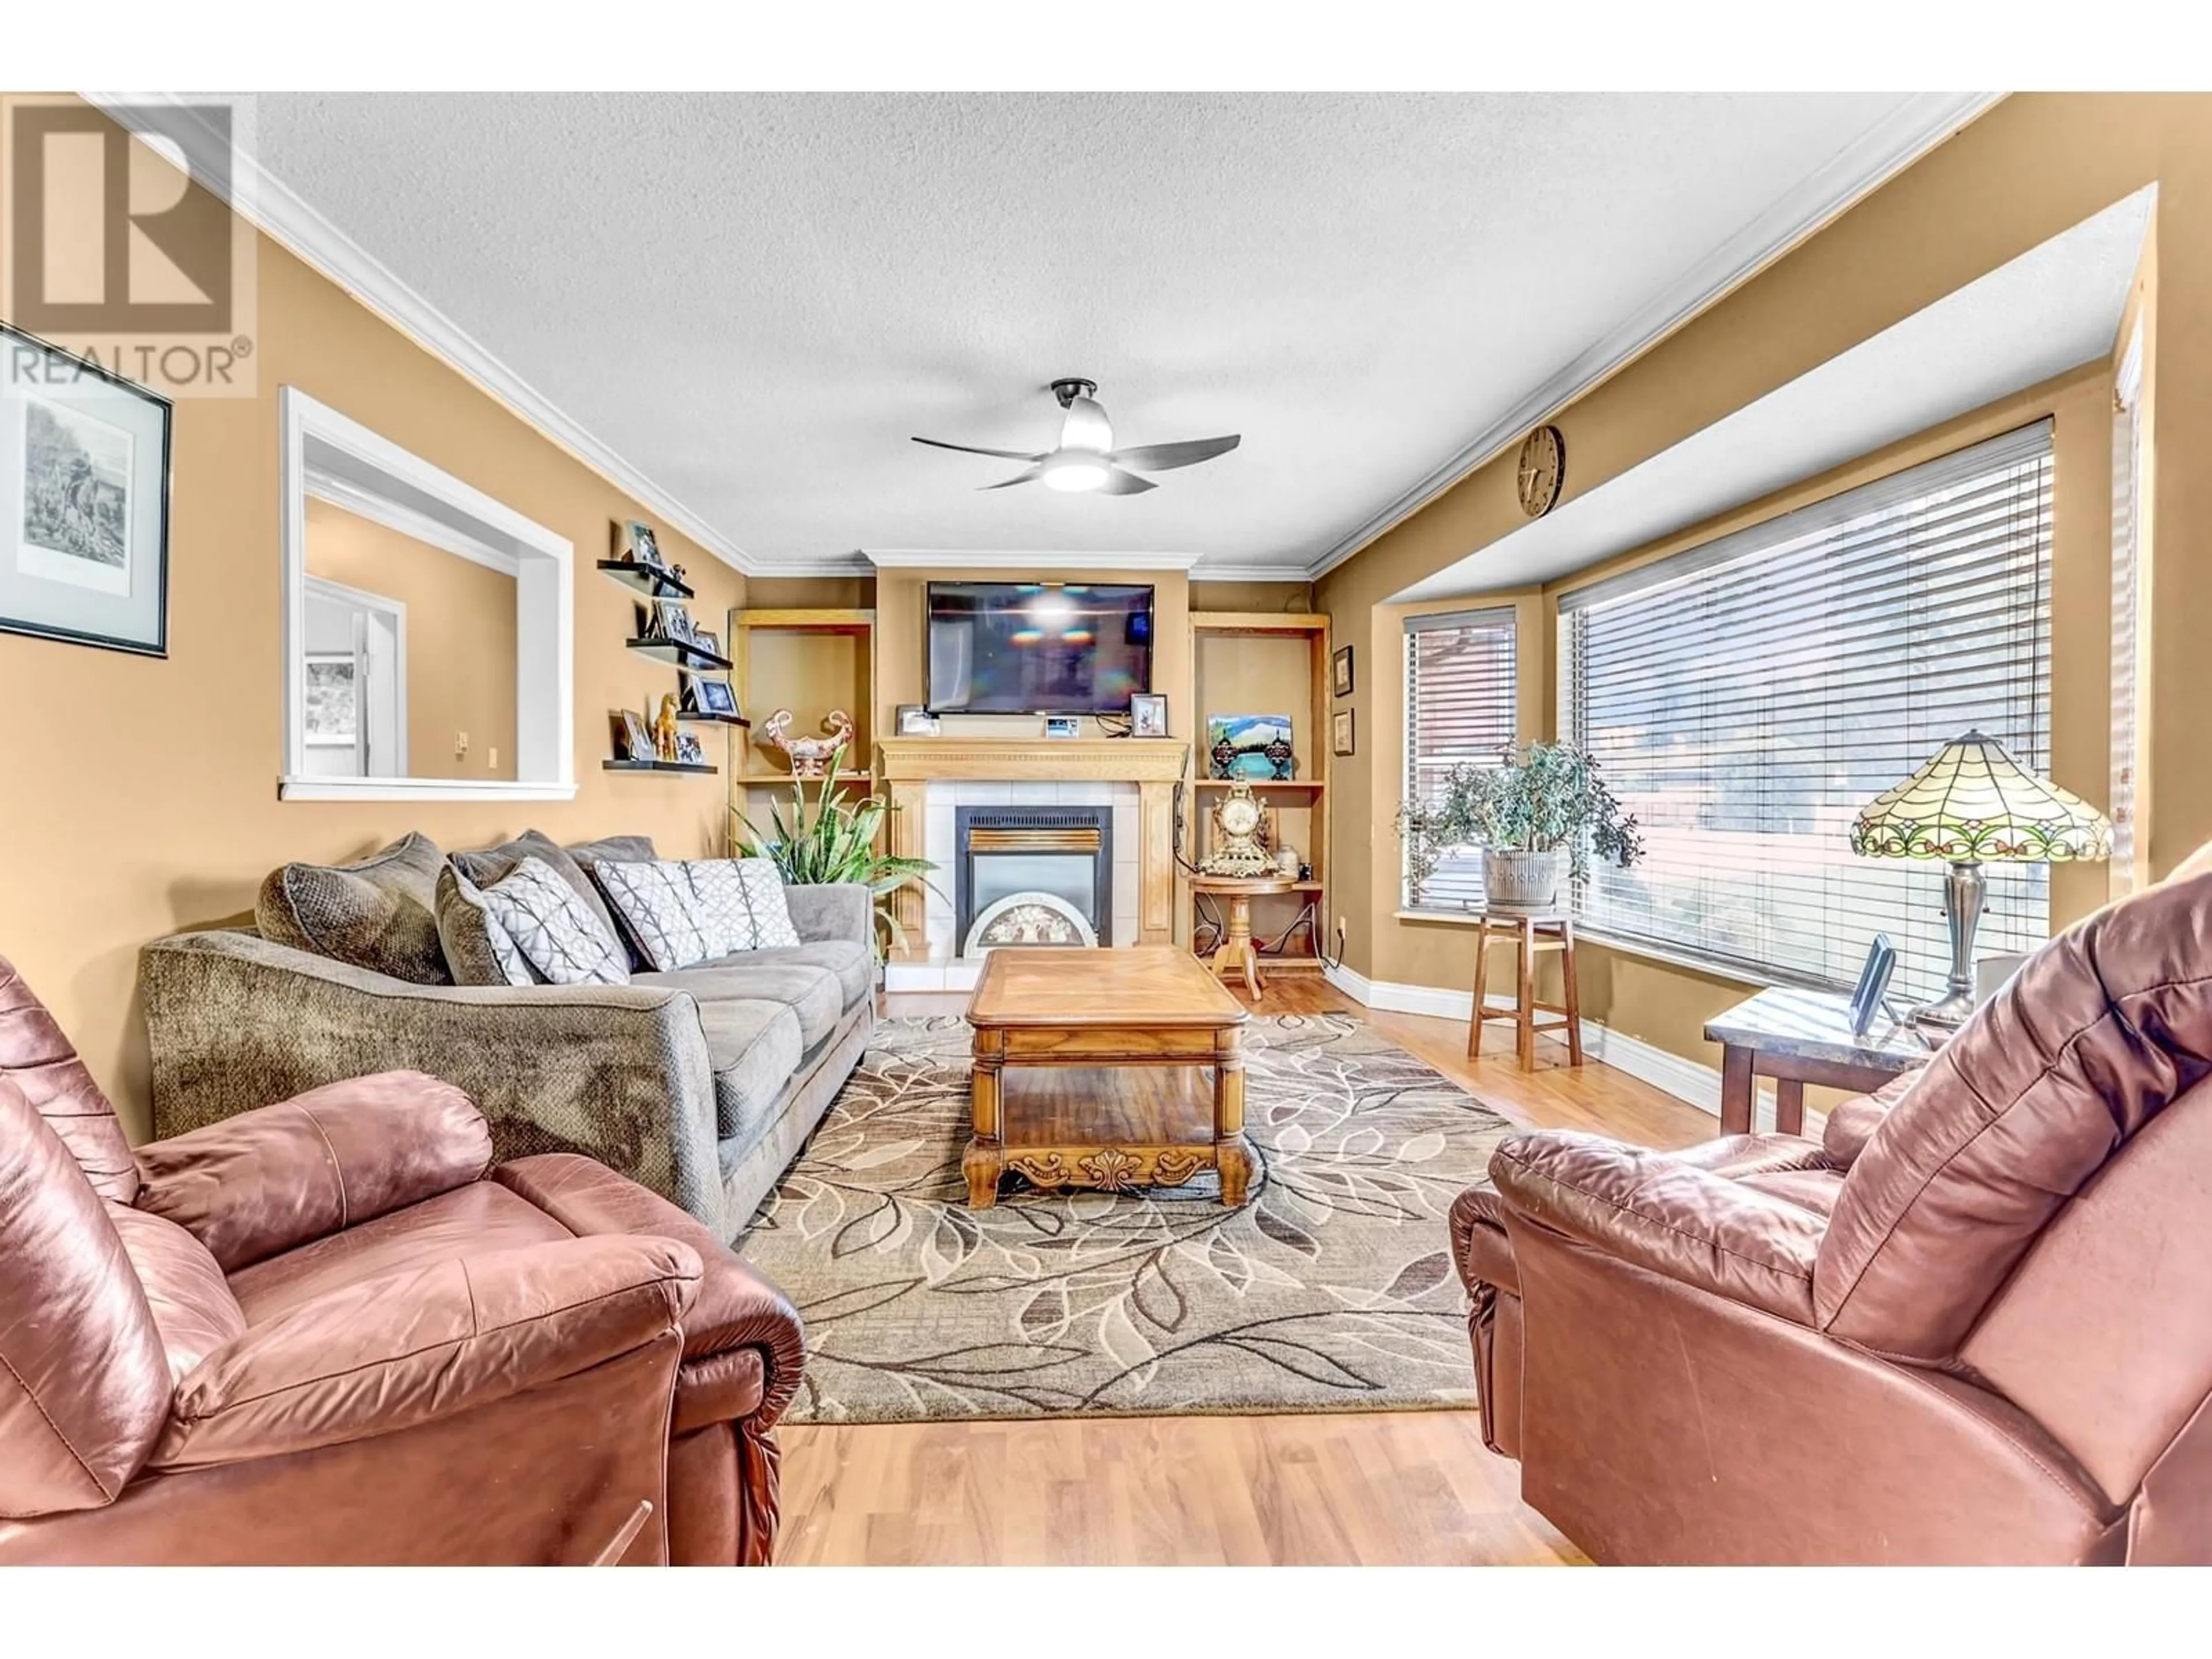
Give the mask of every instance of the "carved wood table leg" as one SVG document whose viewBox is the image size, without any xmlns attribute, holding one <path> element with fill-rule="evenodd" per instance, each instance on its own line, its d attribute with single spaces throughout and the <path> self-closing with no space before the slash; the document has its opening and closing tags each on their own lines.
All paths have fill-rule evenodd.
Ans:
<svg viewBox="0 0 2212 1659">
<path fill-rule="evenodd" d="M 1214 1133 L 1216 1164 L 1219 1174 L 1222 1203 L 1232 1208 L 1246 1203 L 1252 1160 L 1243 1131 L 1245 1074 L 1239 1029 L 1231 1028 L 1218 1034 L 1214 1082 Z"/>
<path fill-rule="evenodd" d="M 962 1167 L 968 1186 L 970 1208 L 990 1207 L 995 1201 L 999 1179 L 1005 1164 L 1001 1105 L 1004 1032 L 978 1030 L 974 1039 L 971 1087 L 972 1139 L 963 1156 Z"/>
</svg>

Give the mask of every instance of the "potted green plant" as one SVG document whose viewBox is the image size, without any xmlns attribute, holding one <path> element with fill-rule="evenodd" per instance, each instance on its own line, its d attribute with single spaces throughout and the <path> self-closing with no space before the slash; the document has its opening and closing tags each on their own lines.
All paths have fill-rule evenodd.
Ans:
<svg viewBox="0 0 2212 1659">
<path fill-rule="evenodd" d="M 841 744 L 829 758 L 823 777 L 793 779 L 793 813 L 787 821 L 780 805 L 771 805 L 771 833 L 765 833 L 742 812 L 737 816 L 750 836 L 739 855 L 771 858 L 789 886 L 861 882 L 875 895 L 878 959 L 884 958 L 887 945 L 903 946 L 906 937 L 890 902 L 890 896 L 911 881 L 923 880 L 938 866 L 926 860 L 879 853 L 876 845 L 889 805 L 877 796 L 853 799 L 834 781 L 842 766 L 846 747 Z"/>
<path fill-rule="evenodd" d="M 1556 902 L 1563 861 L 1577 878 L 1585 874 L 1593 852 L 1626 867 L 1643 854 L 1635 817 L 1624 811 L 1598 774 L 1598 764 L 1587 752 L 1566 744 L 1528 744 L 1508 751 L 1500 764 L 1489 768 L 1464 763 L 1453 769 L 1436 801 L 1401 807 L 1398 822 L 1408 845 L 1408 878 L 1416 896 L 1443 846 L 1474 844 L 1483 848 L 1486 897 L 1493 905 L 1536 908 Z"/>
</svg>

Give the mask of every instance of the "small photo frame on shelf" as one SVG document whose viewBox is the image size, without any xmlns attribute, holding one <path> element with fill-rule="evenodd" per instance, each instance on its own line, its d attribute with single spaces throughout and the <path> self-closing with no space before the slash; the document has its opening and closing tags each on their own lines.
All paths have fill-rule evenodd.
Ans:
<svg viewBox="0 0 2212 1659">
<path fill-rule="evenodd" d="M 1855 1036 L 1864 1036 L 1871 1030 L 1876 1013 L 1880 1011 L 1896 964 L 1896 952 L 1887 935 L 1877 933 L 1871 944 L 1850 1003 L 1850 1027 Z"/>
<path fill-rule="evenodd" d="M 0 630 L 156 657 L 166 657 L 172 406 L 168 399 L 0 322 Z"/>
<path fill-rule="evenodd" d="M 1354 690 L 1354 647 L 1348 644 L 1337 648 L 1332 654 L 1332 690 L 1334 696 L 1341 697 L 1352 695 Z"/>
<path fill-rule="evenodd" d="M 1291 780 L 1294 773 L 1293 722 L 1288 714 L 1225 714 L 1209 717 L 1207 724 L 1208 751 L 1213 778 L 1221 779 L 1242 778 L 1255 781 Z"/>
<path fill-rule="evenodd" d="M 623 709 L 611 713 L 612 744 L 615 760 L 650 762 L 657 758 L 648 725 L 641 713 Z"/>
<path fill-rule="evenodd" d="M 1043 735 L 1048 738 L 1073 738 L 1080 736 L 1080 719 L 1076 716 L 1048 716 L 1044 717 Z"/>
<path fill-rule="evenodd" d="M 1350 757 L 1355 754 L 1354 712 L 1352 708 L 1335 712 L 1332 720 L 1332 755 L 1338 757 Z"/>
<path fill-rule="evenodd" d="M 660 553 L 653 528 L 641 521 L 631 520 L 622 524 L 617 556 L 622 562 L 643 566 L 664 574 L 672 574 Z"/>
<path fill-rule="evenodd" d="M 702 743 L 694 732 L 684 732 L 678 734 L 675 760 L 679 763 L 695 765 L 705 765 L 705 756 Z"/>
<path fill-rule="evenodd" d="M 922 704 L 897 705 L 896 714 L 896 728 L 898 735 L 939 735 L 941 728 L 939 720 L 929 713 Z"/>
<path fill-rule="evenodd" d="M 1131 736 L 1138 738 L 1165 738 L 1169 736 L 1168 706 L 1165 694 L 1142 693 L 1133 695 L 1130 708 Z"/>
<path fill-rule="evenodd" d="M 651 602 L 648 638 L 687 646 L 693 644 L 692 623 L 683 601 L 676 599 L 656 599 Z"/>
<path fill-rule="evenodd" d="M 735 719 L 739 713 L 733 690 L 727 681 L 686 673 L 680 677 L 684 708 L 689 712 Z"/>
<path fill-rule="evenodd" d="M 719 658 L 722 655 L 718 635 L 712 631 L 693 626 L 690 641 L 698 651 Z"/>
</svg>

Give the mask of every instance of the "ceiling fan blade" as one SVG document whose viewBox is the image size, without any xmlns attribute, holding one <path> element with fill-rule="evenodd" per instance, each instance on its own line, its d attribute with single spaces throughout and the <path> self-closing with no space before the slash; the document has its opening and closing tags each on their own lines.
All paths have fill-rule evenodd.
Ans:
<svg viewBox="0 0 2212 1659">
<path fill-rule="evenodd" d="M 1208 460 L 1237 448 L 1241 441 L 1241 434 L 1211 438 L 1139 447 L 1116 452 L 1109 458 L 1115 465 L 1143 471 L 1153 472 L 1184 467 Z"/>
<path fill-rule="evenodd" d="M 920 444 L 948 450 L 1005 459 L 1036 462 L 1042 459 L 1043 456 L 1040 454 L 963 445 L 916 436 L 911 440 Z"/>
<path fill-rule="evenodd" d="M 1107 481 L 1099 488 L 1098 494 L 1126 495 L 1151 490 L 1158 487 L 1150 481 L 1115 466 L 1107 468 Z"/>
<path fill-rule="evenodd" d="M 993 484 L 978 487 L 982 489 L 998 489 L 1031 481 L 1040 477 L 1044 470 L 1041 465 L 1032 466 L 1021 473 Z"/>
</svg>

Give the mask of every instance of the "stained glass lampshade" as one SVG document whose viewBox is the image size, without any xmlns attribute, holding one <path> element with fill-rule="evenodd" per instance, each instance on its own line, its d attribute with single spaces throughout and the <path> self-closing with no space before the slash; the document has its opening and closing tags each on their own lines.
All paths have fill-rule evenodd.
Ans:
<svg viewBox="0 0 2212 1659">
<path fill-rule="evenodd" d="M 1854 853 L 1872 857 L 1941 859 L 1953 862 L 2102 860 L 2110 855 L 2111 826 L 2106 817 L 2074 794 L 2025 770 L 1992 738 L 1972 730 L 1948 744 L 1905 781 L 1880 796 L 1859 813 L 1851 836 Z"/>
<path fill-rule="evenodd" d="M 1972 941 L 1985 895 L 1980 865 L 1990 861 L 2033 863 L 2103 860 L 2110 856 L 2112 826 L 2104 815 L 2072 793 L 2022 769 L 1996 741 L 1975 730 L 1948 744 L 1907 779 L 1875 799 L 1856 817 L 1850 840 L 1854 852 L 1864 856 L 1943 860 L 1953 866 L 1944 893 L 1952 957 L 1944 997 L 1912 1011 L 1916 1022 L 1955 1027 L 1972 1011 Z"/>
</svg>

